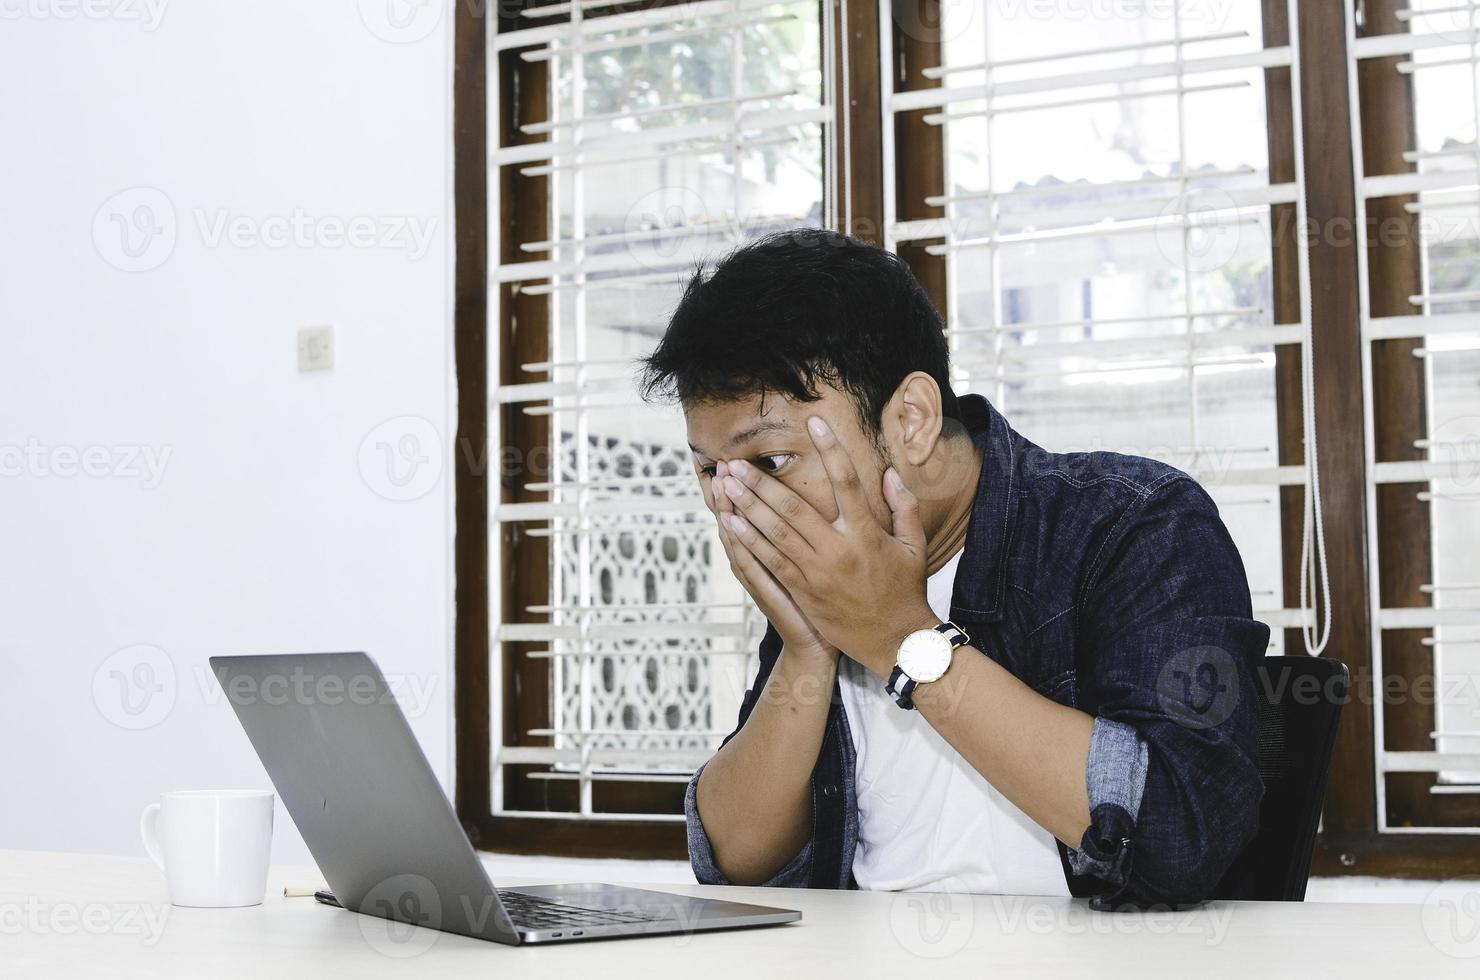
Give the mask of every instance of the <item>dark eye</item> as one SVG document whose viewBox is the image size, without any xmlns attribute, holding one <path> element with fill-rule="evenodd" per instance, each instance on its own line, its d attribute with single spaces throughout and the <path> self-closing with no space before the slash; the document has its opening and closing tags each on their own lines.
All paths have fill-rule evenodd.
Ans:
<svg viewBox="0 0 1480 980">
<path fill-rule="evenodd" d="M 776 473 L 797 456 L 793 453 L 780 453 L 757 457 L 756 462 L 761 468 L 771 473 Z"/>
<path fill-rule="evenodd" d="M 712 464 L 699 467 L 701 474 L 710 478 L 714 478 L 716 474 L 716 466 Z"/>
</svg>

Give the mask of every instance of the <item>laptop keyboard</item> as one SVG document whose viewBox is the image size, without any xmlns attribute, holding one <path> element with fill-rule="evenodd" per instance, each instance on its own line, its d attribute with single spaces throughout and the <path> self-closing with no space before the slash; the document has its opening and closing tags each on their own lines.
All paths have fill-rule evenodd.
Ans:
<svg viewBox="0 0 1480 980">
<path fill-rule="evenodd" d="M 557 929 L 632 924 L 664 920 L 666 916 L 644 913 L 638 910 L 620 911 L 593 909 L 549 900 L 538 897 L 501 889 L 497 894 L 514 924 L 527 929 Z"/>
</svg>

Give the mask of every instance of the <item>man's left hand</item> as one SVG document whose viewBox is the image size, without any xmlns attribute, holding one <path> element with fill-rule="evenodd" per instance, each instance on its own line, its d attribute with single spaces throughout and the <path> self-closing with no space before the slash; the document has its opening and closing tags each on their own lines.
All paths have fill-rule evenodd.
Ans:
<svg viewBox="0 0 1480 980">
<path fill-rule="evenodd" d="M 883 495 L 892 513 L 892 534 L 880 526 L 870 509 L 853 461 L 824 420 L 814 416 L 808 420 L 809 433 L 822 458 L 837 505 L 838 517 L 830 522 L 804 499 L 761 469 L 739 460 L 729 462 L 723 489 L 734 502 L 736 514 L 726 516 L 729 530 L 783 585 L 820 634 L 830 643 L 883 678 L 891 672 L 899 643 L 911 631 L 930 628 L 939 622 L 926 601 L 926 538 L 920 519 L 917 497 L 907 489 L 892 466 L 883 473 Z"/>
</svg>

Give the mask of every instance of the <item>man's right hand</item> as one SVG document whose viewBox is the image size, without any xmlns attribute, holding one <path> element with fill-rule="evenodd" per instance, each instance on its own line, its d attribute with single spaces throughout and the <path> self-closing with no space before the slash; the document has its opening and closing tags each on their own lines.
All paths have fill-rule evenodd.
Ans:
<svg viewBox="0 0 1480 980">
<path fill-rule="evenodd" d="M 713 484 L 727 475 L 727 464 L 721 461 L 716 464 L 715 477 L 700 480 L 705 503 L 716 517 L 720 539 L 733 573 L 782 638 L 784 649 L 789 653 L 808 659 L 816 658 L 825 662 L 836 662 L 838 650 L 822 638 L 786 590 L 733 533 L 726 522 L 733 513 L 733 502 L 727 493 L 714 493 Z"/>
</svg>

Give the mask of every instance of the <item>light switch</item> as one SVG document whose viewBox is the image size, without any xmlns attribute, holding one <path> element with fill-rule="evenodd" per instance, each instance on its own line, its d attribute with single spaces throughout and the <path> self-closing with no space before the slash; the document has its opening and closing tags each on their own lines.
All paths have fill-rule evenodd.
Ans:
<svg viewBox="0 0 1480 980">
<path fill-rule="evenodd" d="M 333 326 L 301 327 L 297 334 L 298 368 L 301 372 L 332 369 L 334 361 Z"/>
</svg>

